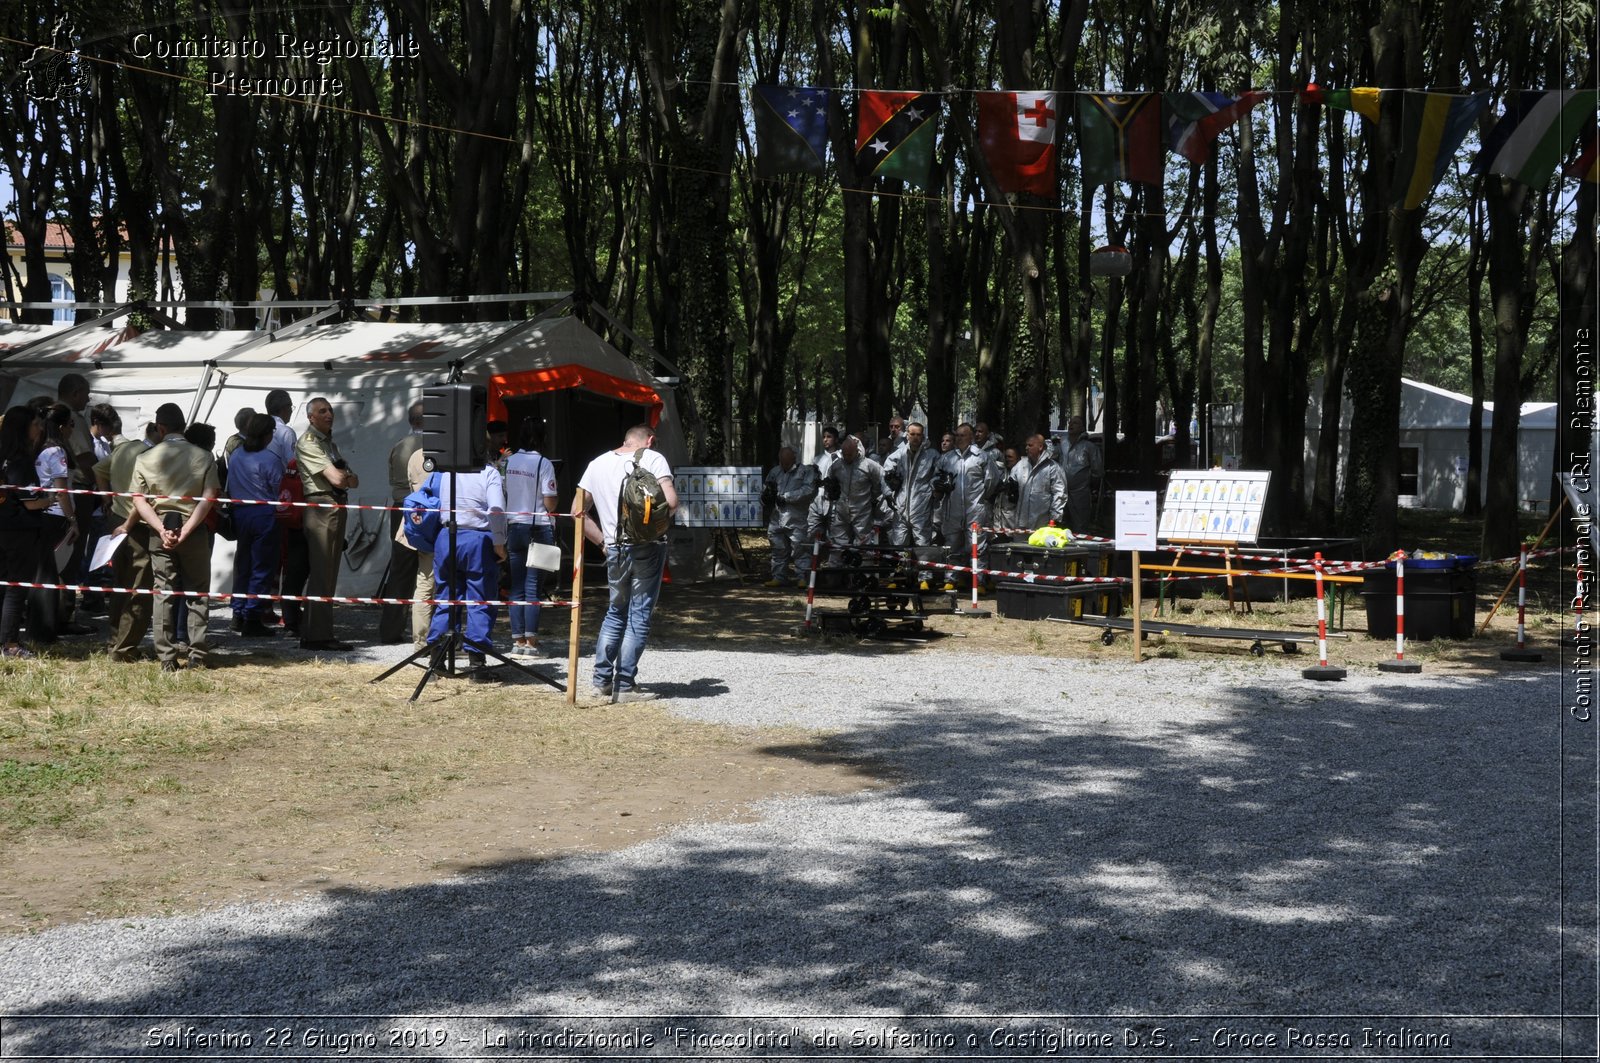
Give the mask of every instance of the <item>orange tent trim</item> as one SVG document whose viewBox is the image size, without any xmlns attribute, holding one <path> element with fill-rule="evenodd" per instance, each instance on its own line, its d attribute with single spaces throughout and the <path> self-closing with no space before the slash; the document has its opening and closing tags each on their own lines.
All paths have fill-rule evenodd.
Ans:
<svg viewBox="0 0 1600 1063">
<path fill-rule="evenodd" d="M 574 364 L 492 376 L 488 382 L 490 420 L 505 420 L 508 416 L 504 398 L 574 388 L 581 388 L 650 409 L 649 422 L 653 427 L 658 423 L 664 405 L 658 393 L 649 386 Z"/>
</svg>

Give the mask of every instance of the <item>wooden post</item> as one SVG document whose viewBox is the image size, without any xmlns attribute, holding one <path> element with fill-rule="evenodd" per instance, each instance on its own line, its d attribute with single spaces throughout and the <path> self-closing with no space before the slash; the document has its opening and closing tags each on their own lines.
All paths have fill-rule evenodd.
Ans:
<svg viewBox="0 0 1600 1063">
<path fill-rule="evenodd" d="M 569 672 L 566 701 L 570 705 L 576 705 L 576 688 L 578 669 L 583 577 L 583 560 L 586 547 L 586 538 L 584 534 L 587 493 L 580 487 L 576 494 L 574 509 L 578 515 L 575 519 L 575 529 L 568 660 Z"/>
<path fill-rule="evenodd" d="M 1132 632 L 1134 661 L 1139 664 L 1142 660 L 1141 593 L 1140 554 L 1139 550 L 1133 550 L 1132 555 L 1133 599 L 1133 628 Z"/>
</svg>

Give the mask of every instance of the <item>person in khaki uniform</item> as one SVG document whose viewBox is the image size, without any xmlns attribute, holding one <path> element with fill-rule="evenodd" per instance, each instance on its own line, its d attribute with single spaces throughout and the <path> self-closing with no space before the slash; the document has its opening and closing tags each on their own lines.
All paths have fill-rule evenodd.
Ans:
<svg viewBox="0 0 1600 1063">
<path fill-rule="evenodd" d="M 148 424 L 144 438 L 122 440 L 94 468 L 97 485 L 101 490 L 115 492 L 108 501 L 115 524 L 111 531 L 128 535 L 127 541 L 112 555 L 112 587 L 131 589 L 112 593 L 109 598 L 109 620 L 113 630 L 108 650 L 115 660 L 130 662 L 138 660 L 138 648 L 149 628 L 152 605 L 150 596 L 136 591 L 152 589 L 153 579 L 150 556 L 150 531 L 133 509 L 130 492 L 136 460 L 160 440 L 158 427 Z"/>
<path fill-rule="evenodd" d="M 344 545 L 347 511 L 341 508 L 324 508 L 330 503 L 345 504 L 349 491 L 358 486 L 358 478 L 345 462 L 333 437 L 334 411 L 326 398 L 316 397 L 306 405 L 309 428 L 297 439 L 296 454 L 306 502 L 320 504 L 306 510 L 304 525 L 311 565 L 305 594 L 312 597 L 330 597 L 335 594 L 339 563 Z M 344 652 L 354 647 L 333 638 L 332 603 L 307 602 L 303 611 L 300 648 L 310 650 Z"/>
<path fill-rule="evenodd" d="M 426 645 L 433 609 L 432 600 L 435 594 L 433 553 L 414 548 L 398 528 L 394 539 L 399 547 L 416 554 L 415 584 L 411 591 L 412 604 L 413 645 L 419 649 Z M 424 467 L 426 452 L 418 448 L 407 461 L 408 494 L 420 487 L 428 475 Z"/>
<path fill-rule="evenodd" d="M 174 590 L 199 594 L 189 600 L 190 669 L 205 668 L 209 644 L 208 632 L 211 547 L 211 536 L 204 523 L 221 488 L 215 461 L 210 453 L 188 442 L 182 434 L 187 422 L 178 406 L 168 403 L 158 408 L 155 419 L 162 441 L 136 458 L 131 484 L 133 510 L 152 535 L 150 557 L 156 593 L 154 603 L 154 641 L 163 672 L 178 671 L 175 625 Z"/>
</svg>

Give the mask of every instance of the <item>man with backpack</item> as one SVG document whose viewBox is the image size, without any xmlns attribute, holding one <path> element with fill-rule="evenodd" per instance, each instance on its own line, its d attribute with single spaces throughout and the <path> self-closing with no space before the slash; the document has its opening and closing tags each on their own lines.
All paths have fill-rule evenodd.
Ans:
<svg viewBox="0 0 1600 1063">
<path fill-rule="evenodd" d="M 650 449 L 655 431 L 646 424 L 629 429 L 621 446 L 592 460 L 578 483 L 587 501 L 573 513 L 582 523 L 584 538 L 605 548 L 610 598 L 598 639 L 592 678 L 596 691 L 616 703 L 652 700 L 656 695 L 637 686 L 636 675 L 659 593 L 667 555 L 666 532 L 678 503 L 670 467 L 663 455 Z"/>
</svg>

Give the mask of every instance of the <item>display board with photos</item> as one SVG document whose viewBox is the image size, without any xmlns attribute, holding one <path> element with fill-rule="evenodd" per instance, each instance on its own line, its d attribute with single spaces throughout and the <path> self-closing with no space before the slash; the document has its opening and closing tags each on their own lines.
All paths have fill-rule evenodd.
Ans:
<svg viewBox="0 0 1600 1063">
<path fill-rule="evenodd" d="M 1267 471 L 1213 470 L 1174 470 L 1169 476 L 1157 533 L 1162 541 L 1185 543 L 1250 544 L 1257 542 L 1271 472 Z"/>
<path fill-rule="evenodd" d="M 760 467 L 728 467 L 682 467 L 674 470 L 674 485 L 680 499 L 675 523 L 690 527 L 746 528 L 764 526 L 762 502 L 763 474 Z"/>
</svg>

